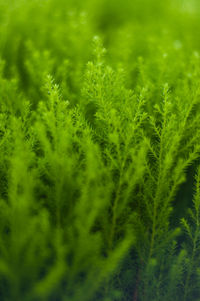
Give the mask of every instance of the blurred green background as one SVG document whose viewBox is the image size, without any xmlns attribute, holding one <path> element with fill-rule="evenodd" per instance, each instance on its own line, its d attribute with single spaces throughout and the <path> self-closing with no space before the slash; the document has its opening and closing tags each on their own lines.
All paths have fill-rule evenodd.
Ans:
<svg viewBox="0 0 200 301">
<path fill-rule="evenodd" d="M 36 70 L 37 60 L 40 55 L 39 67 L 46 71 L 51 71 L 60 82 L 65 80 L 61 74 L 60 65 L 68 60 L 68 68 L 74 71 L 74 79 L 70 78 L 71 92 L 76 94 L 79 88 L 78 81 L 80 68 L 92 57 L 91 43 L 93 35 L 99 35 L 103 38 L 105 47 L 108 48 L 109 64 L 117 64 L 119 60 L 123 63 L 127 60 L 129 69 L 139 56 L 147 57 L 160 50 L 167 53 L 171 46 L 177 49 L 177 57 L 179 54 L 178 49 L 184 47 L 184 51 L 199 50 L 200 42 L 199 1 L 195 0 L 167 0 L 163 1 L 153 0 L 88 0 L 84 1 L 78 0 L 6 0 L 0 0 L 0 55 L 6 65 L 4 70 L 6 77 L 12 77 L 18 73 L 21 84 L 31 97 L 38 97 L 33 85 L 37 84 L 31 75 L 30 66 L 34 60 Z"/>
</svg>

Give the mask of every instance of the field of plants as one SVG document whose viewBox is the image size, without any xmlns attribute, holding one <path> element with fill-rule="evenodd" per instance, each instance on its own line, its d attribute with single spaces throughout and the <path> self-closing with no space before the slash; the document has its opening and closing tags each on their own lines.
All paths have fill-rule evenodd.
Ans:
<svg viewBox="0 0 200 301">
<path fill-rule="evenodd" d="M 198 0 L 0 0 L 0 301 L 200 301 L 200 4 Z"/>
</svg>

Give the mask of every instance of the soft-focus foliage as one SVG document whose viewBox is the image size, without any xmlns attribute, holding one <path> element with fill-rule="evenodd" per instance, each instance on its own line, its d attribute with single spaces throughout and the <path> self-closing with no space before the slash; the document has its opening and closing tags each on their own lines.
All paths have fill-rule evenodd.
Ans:
<svg viewBox="0 0 200 301">
<path fill-rule="evenodd" d="M 109 0 L 0 0 L 0 301 L 7 301 L 172 301 L 198 301 L 200 294 L 200 169 L 199 165 L 200 143 L 200 34 L 200 6 L 198 0 Z"/>
</svg>

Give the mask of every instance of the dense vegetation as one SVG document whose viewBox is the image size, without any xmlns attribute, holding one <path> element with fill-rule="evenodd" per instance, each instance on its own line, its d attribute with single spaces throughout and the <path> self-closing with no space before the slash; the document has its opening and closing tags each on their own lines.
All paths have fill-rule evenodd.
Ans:
<svg viewBox="0 0 200 301">
<path fill-rule="evenodd" d="M 109 0 L 0 0 L 0 301 L 130 301 L 200 301 L 200 93 L 200 13 L 198 1 L 193 0 Z"/>
</svg>

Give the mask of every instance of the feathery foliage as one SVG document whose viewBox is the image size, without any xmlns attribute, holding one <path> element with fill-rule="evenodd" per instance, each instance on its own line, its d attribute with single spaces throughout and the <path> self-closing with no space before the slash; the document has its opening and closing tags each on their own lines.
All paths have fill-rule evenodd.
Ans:
<svg viewBox="0 0 200 301">
<path fill-rule="evenodd" d="M 6 1 L 0 0 L 0 300 L 5 301 L 130 301 L 196 301 L 200 300 L 200 85 L 200 40 L 196 33 L 200 30 L 199 20 L 200 8 L 197 0 L 179 1 L 136 0 L 132 1 L 78 0 L 24 0 Z"/>
</svg>

